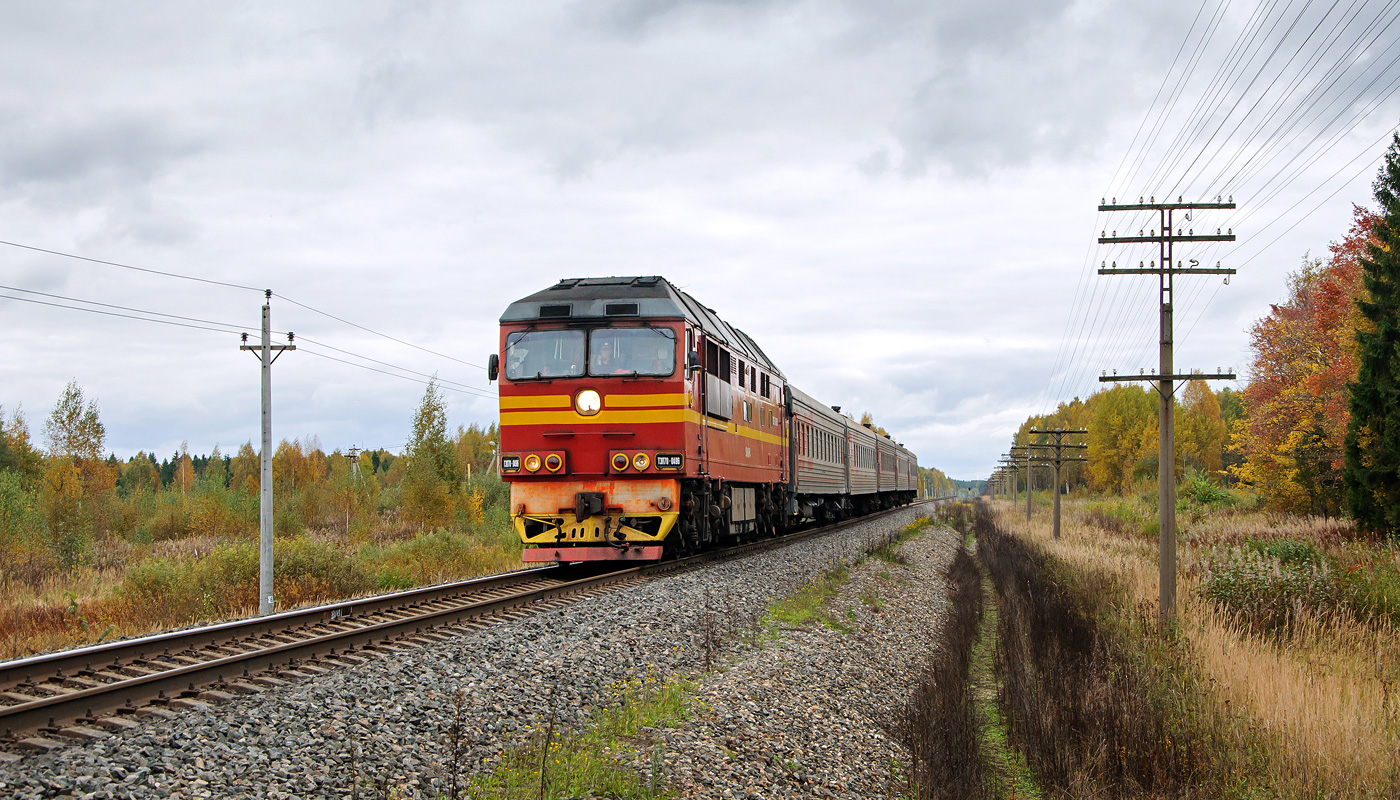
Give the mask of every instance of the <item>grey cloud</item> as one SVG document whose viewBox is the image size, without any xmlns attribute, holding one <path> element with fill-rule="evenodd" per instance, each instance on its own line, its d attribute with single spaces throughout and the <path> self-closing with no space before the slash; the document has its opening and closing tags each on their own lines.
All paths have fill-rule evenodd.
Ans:
<svg viewBox="0 0 1400 800">
<path fill-rule="evenodd" d="M 178 134 L 145 118 L 133 115 L 117 115 L 103 119 L 70 119 L 40 124 L 8 127 L 6 134 L 8 144 L 0 154 L 0 177 L 11 183 L 27 184 L 48 183 L 72 184 L 101 177 L 114 182 L 146 182 L 170 166 L 172 162 L 198 151 L 201 144 L 193 137 Z"/>
</svg>

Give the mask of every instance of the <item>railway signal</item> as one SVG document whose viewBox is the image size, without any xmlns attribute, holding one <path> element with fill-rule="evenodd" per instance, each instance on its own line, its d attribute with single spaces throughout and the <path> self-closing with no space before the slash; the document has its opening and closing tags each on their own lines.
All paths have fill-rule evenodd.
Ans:
<svg viewBox="0 0 1400 800">
<path fill-rule="evenodd" d="M 271 365 L 284 351 L 295 350 L 294 334 L 288 332 L 288 345 L 271 345 L 270 310 L 271 289 L 265 293 L 265 303 L 262 308 L 261 342 L 257 345 L 247 345 L 247 333 L 243 334 L 240 349 L 256 353 L 261 365 L 261 455 L 260 490 L 259 615 L 271 614 L 274 608 L 273 585 L 273 502 L 271 408 Z"/>
<path fill-rule="evenodd" d="M 1186 268 L 1173 260 L 1173 245 L 1178 242 L 1230 242 L 1236 239 L 1233 232 L 1197 235 L 1188 227 L 1186 234 L 1174 227 L 1173 212 L 1183 211 L 1188 222 L 1196 210 L 1229 210 L 1237 208 L 1232 198 L 1227 202 L 1189 203 L 1179 199 L 1174 203 L 1157 203 L 1153 197 L 1146 203 L 1100 203 L 1098 211 L 1157 211 L 1160 216 L 1160 229 L 1136 236 L 1100 235 L 1099 244 L 1158 244 L 1158 260 L 1140 268 L 1103 267 L 1097 271 L 1102 275 L 1156 275 L 1159 281 L 1159 373 L 1154 374 L 1100 376 L 1100 382 L 1129 381 L 1154 381 L 1159 397 L 1159 622 L 1165 628 L 1176 617 L 1176 585 L 1175 466 L 1173 397 L 1176 380 L 1235 379 L 1234 373 L 1195 374 L 1175 374 L 1173 362 L 1173 301 L 1174 275 L 1181 274 L 1233 275 L 1237 271 L 1232 268 L 1203 268 L 1193 259 Z"/>
</svg>

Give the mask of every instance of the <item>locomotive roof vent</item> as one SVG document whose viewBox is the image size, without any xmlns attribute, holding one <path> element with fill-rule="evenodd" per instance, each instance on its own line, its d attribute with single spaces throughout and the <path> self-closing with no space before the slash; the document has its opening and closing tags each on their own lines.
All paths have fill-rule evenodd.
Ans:
<svg viewBox="0 0 1400 800">
<path fill-rule="evenodd" d="M 575 278 L 570 279 L 562 279 L 555 285 L 551 287 L 551 290 L 560 290 L 572 288 L 581 282 L 584 279 Z"/>
<path fill-rule="evenodd" d="M 629 303 L 607 303 L 604 310 L 605 316 L 635 316 L 639 314 L 639 304 L 634 302 Z"/>
<path fill-rule="evenodd" d="M 571 317 L 571 304 L 557 304 L 553 305 L 545 304 L 541 304 L 539 308 L 539 318 L 562 318 Z"/>
</svg>

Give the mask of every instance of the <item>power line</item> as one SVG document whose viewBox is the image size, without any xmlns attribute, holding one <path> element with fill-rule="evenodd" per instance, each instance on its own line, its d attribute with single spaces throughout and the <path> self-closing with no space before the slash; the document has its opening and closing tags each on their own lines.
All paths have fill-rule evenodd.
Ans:
<svg viewBox="0 0 1400 800">
<path fill-rule="evenodd" d="M 155 319 L 75 306 L 71 306 L 34 299 L 0 294 L 0 298 L 71 310 L 103 315 L 137 320 L 147 322 L 216 332 L 228 335 L 231 331 L 223 329 L 191 324 Z"/>
<path fill-rule="evenodd" d="M 0 240 L 0 244 L 32 251 L 135 271 L 261 293 L 267 290 L 245 285 L 125 264 L 6 240 Z M 438 357 L 443 358 L 478 369 L 485 369 L 482 365 L 468 362 L 450 355 L 432 350 L 372 329 L 280 294 L 273 293 L 278 297 L 301 308 L 375 335 Z"/>
<path fill-rule="evenodd" d="M 252 331 L 258 329 L 253 327 L 170 314 L 81 299 L 5 285 L 0 285 L 0 289 L 36 295 L 61 300 L 98 306 L 136 313 L 144 314 L 211 325 L 217 325 L 235 329 Z M 156 323 L 161 320 L 148 320 Z"/>
<path fill-rule="evenodd" d="M 417 383 L 423 385 L 428 385 L 431 381 L 426 381 L 400 374 L 391 372 L 344 360 L 322 353 L 317 352 L 313 350 L 303 349 L 302 352 L 335 362 Z M 482 395 L 478 395 L 459 389 L 438 383 L 443 389 L 473 396 L 482 397 Z M 492 399 L 488 395 L 485 399 Z"/>
<path fill-rule="evenodd" d="M 435 380 L 442 385 L 452 384 L 464 392 L 477 394 L 488 399 L 494 399 L 496 395 L 486 390 L 475 387 L 413 370 L 365 356 L 312 339 L 303 335 L 299 338 L 304 342 L 308 342 L 349 356 L 404 372 Z"/>
<path fill-rule="evenodd" d="M 5 240 L 0 240 L 0 244 L 23 249 L 130 270 L 238 289 L 259 292 L 265 290 L 244 285 L 170 272 L 135 266 L 73 254 Z"/>
<path fill-rule="evenodd" d="M 476 364 L 405 341 L 384 333 L 374 330 L 305 304 L 280 294 L 274 292 L 274 295 L 293 304 L 305 309 L 342 323 L 372 334 L 438 357 L 444 358 L 468 366 L 480 369 L 485 369 L 483 365 Z"/>
</svg>

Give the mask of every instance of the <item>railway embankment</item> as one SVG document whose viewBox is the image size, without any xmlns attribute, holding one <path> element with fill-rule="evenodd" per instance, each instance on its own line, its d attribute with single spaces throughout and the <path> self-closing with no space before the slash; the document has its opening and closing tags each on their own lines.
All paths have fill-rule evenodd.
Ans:
<svg viewBox="0 0 1400 800">
<path fill-rule="evenodd" d="M 678 727 L 643 732 L 664 748 L 622 753 L 684 796 L 799 796 L 866 792 L 889 786 L 902 768 L 884 724 L 903 699 L 902 663 L 928 651 L 946 602 L 939 579 L 956 537 L 925 536 L 905 544 L 907 565 L 871 559 L 852 569 L 837 593 L 823 604 L 825 620 L 766 633 L 759 612 L 797 592 L 843 561 L 854 564 L 875 541 L 908 525 L 918 512 L 910 509 L 821 538 L 644 582 L 537 611 L 514 614 L 490 626 L 436 643 L 396 648 L 357 664 L 103 737 L 0 766 L 0 793 L 20 797 L 346 797 L 358 788 L 359 796 L 435 797 L 452 795 L 454 771 L 460 788 L 470 776 L 490 775 L 541 730 L 584 731 L 617 697 L 617 685 L 648 676 L 693 675 L 693 703 Z"/>
<path fill-rule="evenodd" d="M 761 635 L 772 637 L 738 649 L 698 682 L 696 711 L 688 722 L 665 737 L 674 787 L 686 798 L 735 797 L 788 798 L 823 797 L 905 797 L 909 767 L 908 751 L 894 734 L 912 691 L 910 676 L 920 674 L 949 612 L 946 575 L 957 546 L 957 534 L 931 525 L 918 537 L 838 570 L 844 573 L 821 598 L 810 598 L 812 612 L 800 624 L 786 624 L 782 602 Z"/>
</svg>

